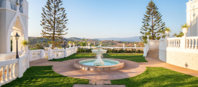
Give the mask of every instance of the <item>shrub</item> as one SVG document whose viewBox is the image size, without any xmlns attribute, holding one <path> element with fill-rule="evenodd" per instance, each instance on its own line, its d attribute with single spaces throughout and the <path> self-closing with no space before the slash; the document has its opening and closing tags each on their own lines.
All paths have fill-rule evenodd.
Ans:
<svg viewBox="0 0 198 87">
<path fill-rule="evenodd" d="M 91 49 L 79 48 L 78 51 L 78 53 L 91 53 L 92 52 Z"/>
</svg>

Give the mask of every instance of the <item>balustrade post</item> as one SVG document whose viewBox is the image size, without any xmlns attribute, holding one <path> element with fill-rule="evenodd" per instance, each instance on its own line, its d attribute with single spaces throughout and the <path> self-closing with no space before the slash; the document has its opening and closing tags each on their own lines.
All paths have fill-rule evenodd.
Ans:
<svg viewBox="0 0 198 87">
<path fill-rule="evenodd" d="M 41 59 L 44 58 L 44 54 L 45 54 L 44 50 L 39 50 L 41 51 L 40 56 Z"/>
<path fill-rule="evenodd" d="M 0 87 L 3 82 L 3 67 L 0 67 Z"/>
<path fill-rule="evenodd" d="M 198 47 L 198 39 L 195 39 L 196 43 L 195 41 L 195 49 L 197 49 Z"/>
<path fill-rule="evenodd" d="M 20 79 L 23 75 L 22 68 L 23 70 L 22 63 L 22 59 L 20 57 L 18 60 L 18 76 Z"/>
<path fill-rule="evenodd" d="M 10 71 L 11 69 L 10 74 L 10 79 L 11 79 L 15 78 L 13 76 L 13 65 L 15 64 L 10 64 Z"/>
<path fill-rule="evenodd" d="M 180 44 L 180 48 L 185 49 L 186 49 L 186 36 L 185 35 L 179 40 L 181 40 Z"/>
<path fill-rule="evenodd" d="M 194 46 L 195 42 L 194 44 L 194 39 L 192 39 L 192 47 L 190 48 L 194 49 L 195 47 Z"/>
<path fill-rule="evenodd" d="M 6 79 L 5 78 L 5 66 L 1 67 L 3 68 L 2 73 L 2 79 L 3 77 L 2 82 L 4 83 Z"/>
<path fill-rule="evenodd" d="M 9 73 L 8 69 L 8 65 L 6 65 L 5 71 L 6 69 L 5 78 L 6 83 L 8 80 L 8 71 Z"/>
<path fill-rule="evenodd" d="M 66 57 L 66 47 L 64 50 L 64 57 Z"/>
<path fill-rule="evenodd" d="M 14 63 L 13 66 L 13 78 L 16 78 L 16 63 Z"/>
<path fill-rule="evenodd" d="M 190 40 L 189 45 L 190 50 L 192 47 L 192 41 L 193 40 L 189 39 Z"/>
</svg>

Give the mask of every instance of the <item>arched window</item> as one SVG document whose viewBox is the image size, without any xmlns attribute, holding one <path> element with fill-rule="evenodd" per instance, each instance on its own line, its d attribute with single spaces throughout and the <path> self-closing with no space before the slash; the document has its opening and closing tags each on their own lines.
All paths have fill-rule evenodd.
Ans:
<svg viewBox="0 0 198 87">
<path fill-rule="evenodd" d="M 11 9 L 16 11 L 17 7 L 17 1 L 19 0 L 10 0 L 10 3 Z"/>
<path fill-rule="evenodd" d="M 23 0 L 19 0 L 19 7 L 20 5 L 19 10 L 22 14 L 23 12 Z"/>
</svg>

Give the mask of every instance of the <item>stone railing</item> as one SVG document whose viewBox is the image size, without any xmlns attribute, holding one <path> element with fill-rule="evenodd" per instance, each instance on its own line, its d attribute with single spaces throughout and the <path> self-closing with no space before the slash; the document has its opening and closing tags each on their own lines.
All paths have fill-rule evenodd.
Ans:
<svg viewBox="0 0 198 87">
<path fill-rule="evenodd" d="M 69 47 L 71 48 L 61 49 L 49 49 L 48 52 L 48 60 L 57 59 L 58 59 L 62 58 L 67 57 L 75 53 L 77 53 L 77 49 L 79 48 L 76 47 Z"/>
<path fill-rule="evenodd" d="M 2 61 L 0 61 L 0 86 L 4 84 L 8 83 L 13 80 L 17 78 L 17 74 L 16 69 L 18 64 L 18 60 L 16 59 L 12 60 Z"/>
<path fill-rule="evenodd" d="M 30 50 L 29 53 L 29 60 L 32 61 L 44 58 L 45 54 L 45 51 L 43 50 Z"/>
<path fill-rule="evenodd" d="M 198 47 L 198 37 L 186 37 L 186 41 L 185 46 L 187 49 L 196 49 L 197 51 Z"/>
<path fill-rule="evenodd" d="M 16 54 L 17 53 L 13 52 L 12 53 L 0 54 L 0 61 L 4 61 L 14 59 L 16 58 Z M 22 52 L 19 52 L 19 55 L 22 56 Z"/>
<path fill-rule="evenodd" d="M 33 50 L 29 51 L 29 60 L 32 61 L 45 58 L 49 60 L 55 59 L 59 59 L 62 58 L 67 57 L 75 53 L 77 53 L 77 49 L 79 48 L 75 47 L 69 47 L 71 48 L 61 49 L 54 49 L 40 50 Z"/>
<path fill-rule="evenodd" d="M 171 47 L 180 48 L 181 44 L 181 39 L 183 38 L 168 38 L 168 47 Z"/>
<path fill-rule="evenodd" d="M 188 49 L 197 50 L 198 48 L 198 37 L 184 37 L 182 38 L 170 38 L 166 39 L 168 40 L 168 47 L 171 48 L 181 48 Z"/>
<path fill-rule="evenodd" d="M 52 50 L 52 55 L 53 59 L 55 59 L 64 58 L 65 56 L 65 49 L 56 49 Z"/>
<path fill-rule="evenodd" d="M 25 54 L 24 55 L 19 58 L 20 59 L 15 59 L 3 61 L 0 61 L 0 86 L 1 86 L 14 80 L 18 77 L 19 77 L 19 78 L 23 76 L 23 73 L 27 70 L 25 69 L 29 68 L 29 61 L 27 56 L 29 55 Z"/>
</svg>

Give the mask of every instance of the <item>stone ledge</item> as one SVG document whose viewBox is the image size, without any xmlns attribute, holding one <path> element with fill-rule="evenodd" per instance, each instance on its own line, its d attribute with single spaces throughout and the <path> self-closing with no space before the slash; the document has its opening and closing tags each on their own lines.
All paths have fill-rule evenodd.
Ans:
<svg viewBox="0 0 198 87">
<path fill-rule="evenodd" d="M 72 87 L 127 87 L 124 85 L 90 85 L 80 84 L 76 84 Z"/>
</svg>

